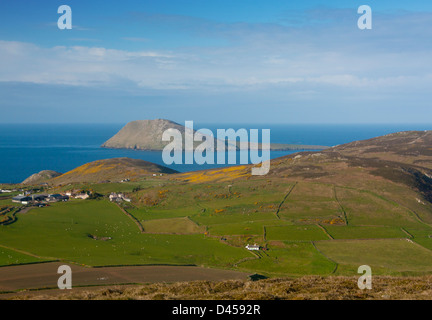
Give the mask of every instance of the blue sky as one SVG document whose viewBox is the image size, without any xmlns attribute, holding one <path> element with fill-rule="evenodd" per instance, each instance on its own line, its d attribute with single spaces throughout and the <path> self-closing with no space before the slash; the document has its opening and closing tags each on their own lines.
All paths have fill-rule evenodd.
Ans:
<svg viewBox="0 0 432 320">
<path fill-rule="evenodd" d="M 138 119 L 165 118 L 180 122 L 191 120 L 208 123 L 424 123 L 432 120 L 432 1 L 333 1 L 225 0 L 91 1 L 75 0 L 53 1 L 0 1 L 0 123 L 32 122 L 125 122 Z M 373 30 L 357 29 L 357 8 L 365 3 L 373 9 Z M 57 9 L 62 3 L 72 7 L 73 30 L 57 29 Z"/>
</svg>

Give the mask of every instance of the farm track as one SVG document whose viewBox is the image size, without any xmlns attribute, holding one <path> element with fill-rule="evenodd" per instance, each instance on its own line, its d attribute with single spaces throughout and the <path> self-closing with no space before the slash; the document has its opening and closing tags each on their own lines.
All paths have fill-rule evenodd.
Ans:
<svg viewBox="0 0 432 320">
<path fill-rule="evenodd" d="M 326 229 L 326 228 L 319 224 L 316 225 L 330 238 L 328 239 L 334 240 L 334 238 Z"/>
<path fill-rule="evenodd" d="M 336 187 L 334 184 L 333 187 L 334 197 L 336 201 L 341 209 L 343 213 L 344 219 L 347 226 L 348 226 L 349 222 L 348 223 L 348 218 L 345 210 L 338 198 L 337 196 Z"/>
<path fill-rule="evenodd" d="M 368 190 L 366 190 L 355 188 L 348 188 L 354 190 L 355 190 L 359 192 L 363 192 L 368 193 L 383 200 L 397 205 L 405 209 L 420 223 L 426 226 L 431 227 L 432 227 L 432 224 L 430 224 L 426 222 L 419 216 L 417 212 L 410 208 L 393 199 L 377 194 Z M 342 205 L 337 197 L 336 190 L 336 186 L 334 186 L 334 192 L 335 198 L 342 210 L 346 221 L 346 225 L 349 225 L 348 220 L 346 212 Z M 411 237 L 413 236 L 406 231 L 407 230 L 401 230 L 405 233 Z"/>
<path fill-rule="evenodd" d="M 400 227 L 401 231 L 408 235 L 408 236 L 410 239 L 414 239 L 414 236 L 402 227 L 401 228 Z"/>
<path fill-rule="evenodd" d="M 404 205 L 394 200 L 390 199 L 388 200 L 390 200 L 402 207 L 409 211 L 415 218 L 416 220 L 422 224 L 423 224 L 429 227 L 432 227 L 432 225 L 428 223 L 421 219 L 419 215 L 415 211 Z"/>
<path fill-rule="evenodd" d="M 277 210 L 275 214 L 278 219 L 280 220 L 280 218 L 279 213 L 282 206 L 286 200 L 298 183 L 299 182 L 295 182 L 294 184 L 285 196 L 279 205 Z"/>
<path fill-rule="evenodd" d="M 120 206 L 119 204 L 115 203 L 118 208 L 127 216 L 136 224 L 139 229 L 141 233 L 145 233 L 144 227 L 142 225 L 137 218 L 132 215 Z"/>
<path fill-rule="evenodd" d="M 320 250 L 316 247 L 315 243 L 314 242 L 316 241 L 311 241 L 312 246 L 316 249 L 315 250 L 325 258 L 335 264 L 335 268 L 333 270 L 331 274 L 335 274 L 338 268 L 339 264 L 335 261 L 326 255 Z M 324 241 L 328 241 L 330 240 L 326 240 Z"/>
<path fill-rule="evenodd" d="M 35 254 L 25 251 L 11 247 L 3 245 L 0 244 L 0 247 L 14 251 L 22 254 L 34 257 L 41 260 L 45 259 L 50 260 L 60 260 L 57 258 L 45 257 L 39 256 Z"/>
</svg>

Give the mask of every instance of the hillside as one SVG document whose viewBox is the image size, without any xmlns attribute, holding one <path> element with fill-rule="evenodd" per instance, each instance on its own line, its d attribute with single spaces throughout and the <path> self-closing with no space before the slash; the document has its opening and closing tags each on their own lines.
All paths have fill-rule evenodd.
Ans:
<svg viewBox="0 0 432 320">
<path fill-rule="evenodd" d="M 37 173 L 36 173 L 32 175 L 23 181 L 22 184 L 33 185 L 44 183 L 51 179 L 59 176 L 63 174 L 55 171 L 49 170 L 44 170 Z"/>
<path fill-rule="evenodd" d="M 117 182 L 124 179 L 133 179 L 154 174 L 169 174 L 176 173 L 176 171 L 153 163 L 138 159 L 122 158 L 115 158 L 113 159 L 100 160 L 85 164 L 75 169 L 55 178 L 51 179 L 49 182 L 55 185 L 62 185 L 72 183 L 81 183 L 88 182 L 97 183 L 109 181 L 113 182 Z"/>
<path fill-rule="evenodd" d="M 182 134 L 183 140 L 184 142 L 184 135 L 186 130 L 192 130 L 170 120 L 160 119 L 154 120 L 138 120 L 127 123 L 120 131 L 107 141 L 100 147 L 119 149 L 131 149 L 157 151 L 163 150 L 163 149 L 169 142 L 162 141 L 163 132 L 171 128 L 179 130 Z M 285 144 L 275 144 L 271 143 L 270 149 L 275 150 L 306 150 L 325 149 L 325 146 L 317 146 Z M 256 149 L 262 145 L 259 143 L 250 143 L 249 149 Z M 240 144 L 238 142 L 229 142 L 225 143 L 235 145 L 237 149 L 240 149 Z M 194 142 L 194 147 L 195 149 L 201 142 Z M 194 134 L 204 136 L 194 130 Z M 217 139 L 214 139 L 215 147 L 217 143 Z M 182 149 L 185 149 L 184 144 Z"/>
<path fill-rule="evenodd" d="M 123 266 L 154 265 L 154 279 L 164 279 L 167 270 L 156 266 L 199 266 L 207 268 L 216 268 L 269 277 L 334 276 L 358 276 L 358 266 L 369 265 L 375 277 L 380 275 L 401 277 L 432 275 L 432 178 L 432 173 L 425 149 L 432 148 L 426 138 L 418 139 L 419 133 L 402 133 L 353 143 L 317 152 L 301 152 L 272 160 L 269 174 L 265 176 L 251 176 L 251 164 L 154 177 L 115 183 L 135 172 L 140 178 L 162 167 L 128 159 L 105 160 L 85 165 L 50 181 L 64 185 L 51 188 L 50 193 L 62 192 L 76 186 L 63 186 L 67 183 L 88 181 L 101 182 L 110 179 L 113 183 L 94 183 L 90 188 L 103 196 L 96 200 L 75 200 L 42 208 L 34 208 L 27 214 L 20 214 L 20 204 L 4 203 L 10 206 L 3 209 L 6 215 L 17 214 L 18 219 L 11 224 L 3 226 L 0 239 L 4 254 L 0 256 L 0 265 L 59 260 L 67 260 L 86 266 Z M 411 159 L 398 156 L 405 143 L 425 157 L 423 164 L 413 164 Z M 123 192 L 131 202 L 110 203 L 108 197 L 111 192 Z M 369 157 L 365 150 L 384 145 L 388 147 L 381 157 Z M 256 244 L 261 250 L 251 252 L 244 247 L 248 244 Z M 290 284 L 286 283 L 280 286 L 281 292 L 288 292 Z M 36 247 L 31 240 L 36 234 L 40 240 Z M 76 278 L 76 284 L 89 284 Z M 111 277 L 104 285 L 113 284 Z M 57 246 L 51 246 L 54 238 Z"/>
<path fill-rule="evenodd" d="M 386 160 L 409 164 L 432 169 L 432 131 L 404 131 L 390 134 L 383 136 L 361 141 L 357 141 L 334 147 L 328 150 L 337 152 L 343 155 L 364 158 Z"/>
<path fill-rule="evenodd" d="M 293 190 L 298 190 L 298 184 L 322 184 L 323 188 L 320 192 L 327 193 L 335 199 L 338 188 L 359 190 L 370 193 L 374 193 L 409 208 L 414 216 L 423 222 L 432 223 L 432 148 L 432 132 L 405 132 L 397 133 L 362 141 L 358 141 L 338 146 L 317 152 L 301 152 L 271 160 L 271 170 L 264 178 L 268 180 L 269 185 L 279 184 L 283 182 L 297 184 Z M 218 183 L 243 183 L 242 181 L 258 181 L 263 178 L 250 175 L 251 165 L 219 169 L 205 170 L 198 172 L 183 173 L 176 176 L 178 180 L 201 184 Z M 305 189 L 297 196 L 312 200 L 308 205 L 310 211 L 322 210 L 322 204 L 315 197 L 321 198 L 320 194 L 312 191 L 308 194 Z"/>
</svg>

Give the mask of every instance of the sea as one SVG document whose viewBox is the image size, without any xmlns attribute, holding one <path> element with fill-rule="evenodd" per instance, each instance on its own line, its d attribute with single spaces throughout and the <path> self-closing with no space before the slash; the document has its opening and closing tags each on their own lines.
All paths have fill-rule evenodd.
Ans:
<svg viewBox="0 0 432 320">
<path fill-rule="evenodd" d="M 146 160 L 155 163 L 183 172 L 226 166 L 219 164 L 178 164 L 166 165 L 162 158 L 162 152 L 154 151 L 128 150 L 100 148 L 102 144 L 120 130 L 126 124 L 0 124 L 0 183 L 17 183 L 21 182 L 31 175 L 44 170 L 52 170 L 64 173 L 86 163 L 96 160 L 123 157 Z M 216 135 L 217 129 L 271 129 L 271 143 L 334 146 L 358 140 L 367 139 L 399 131 L 416 130 L 432 130 L 432 124 L 305 124 L 218 124 L 194 123 L 194 129 L 208 128 Z M 271 159 L 276 158 L 299 151 L 271 151 Z M 239 153 L 237 157 L 239 162 Z"/>
</svg>

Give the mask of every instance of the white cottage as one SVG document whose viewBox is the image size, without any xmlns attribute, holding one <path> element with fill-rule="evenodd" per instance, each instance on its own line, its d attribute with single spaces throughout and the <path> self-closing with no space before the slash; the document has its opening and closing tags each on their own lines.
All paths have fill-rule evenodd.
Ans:
<svg viewBox="0 0 432 320">
<path fill-rule="evenodd" d="M 249 244 L 245 246 L 245 248 L 251 251 L 258 251 L 260 250 L 260 246 L 256 244 L 252 245 L 249 245 Z"/>
</svg>

